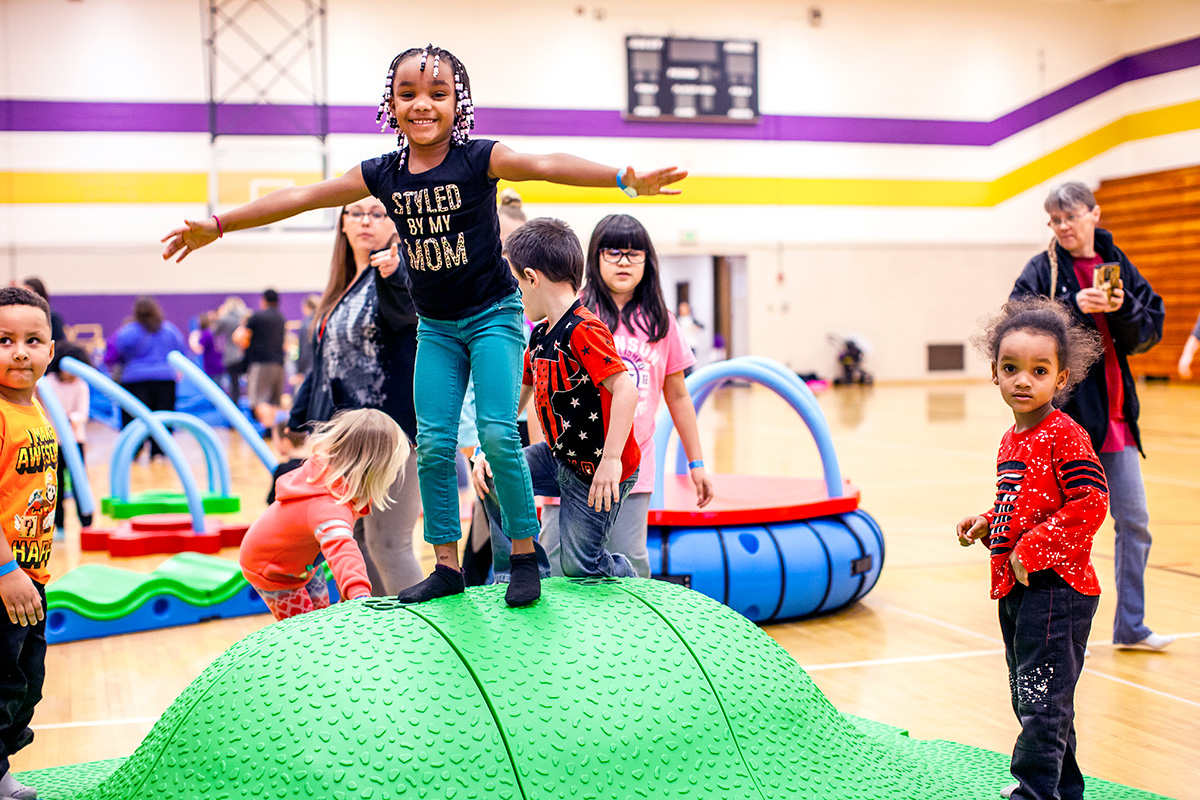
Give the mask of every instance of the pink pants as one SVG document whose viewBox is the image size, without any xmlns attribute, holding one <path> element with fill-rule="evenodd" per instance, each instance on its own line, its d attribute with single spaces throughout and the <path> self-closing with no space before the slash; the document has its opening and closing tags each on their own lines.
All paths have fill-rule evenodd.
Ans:
<svg viewBox="0 0 1200 800">
<path fill-rule="evenodd" d="M 277 621 L 315 610 L 326 608 L 330 605 L 330 597 L 322 566 L 318 565 L 309 581 L 305 586 L 295 589 L 271 591 L 255 588 Z"/>
</svg>

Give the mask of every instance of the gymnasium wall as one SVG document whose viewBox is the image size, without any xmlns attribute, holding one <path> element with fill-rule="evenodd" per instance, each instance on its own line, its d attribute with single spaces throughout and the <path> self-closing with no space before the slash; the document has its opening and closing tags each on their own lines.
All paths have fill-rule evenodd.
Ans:
<svg viewBox="0 0 1200 800">
<path fill-rule="evenodd" d="M 372 124 L 387 64 L 398 49 L 432 40 L 458 53 L 471 72 L 480 135 L 495 136 L 518 150 L 571 152 L 614 165 L 680 165 L 692 171 L 681 198 L 627 200 L 616 192 L 521 184 L 530 214 L 562 216 L 585 238 L 605 213 L 632 212 L 646 223 L 663 253 L 682 256 L 677 272 L 717 254 L 745 257 L 748 293 L 734 308 L 743 337 L 732 349 L 774 357 L 801 371 L 831 372 L 833 353 L 824 334 L 854 332 L 872 342 L 871 367 L 879 379 L 927 378 L 926 345 L 966 342 L 981 315 L 1001 301 L 1024 262 L 1049 239 L 1040 205 L 1048 184 L 1069 178 L 1087 181 L 1196 163 L 1200 152 L 1200 4 L 1192 0 L 994 0 L 950 1 L 832 0 L 820 3 L 820 26 L 809 24 L 808 3 L 630 0 L 590 5 L 542 0 L 521 3 L 381 4 L 360 0 L 329 0 L 328 97 L 335 126 L 324 154 L 311 137 L 279 135 L 302 127 L 249 108 L 244 127 L 271 135 L 221 137 L 214 149 L 207 134 L 205 36 L 207 5 L 194 0 L 5 0 L 0 15 L 0 276 L 40 274 L 56 295 L 96 296 L 99 310 L 106 295 L 254 293 L 269 284 L 287 293 L 320 290 L 328 267 L 331 215 L 317 211 L 267 231 L 239 233 L 177 265 L 161 262 L 157 240 L 184 217 L 198 217 L 249 199 L 252 183 L 317 180 L 326 164 L 334 175 L 391 147 L 392 139 Z M 753 127 L 624 122 L 624 38 L 629 33 L 758 40 L 762 122 Z M 302 103 L 305 97 L 282 82 L 278 103 Z M 246 16 L 241 23 L 271 31 L 269 18 Z M 695 281 L 711 283 L 711 270 L 696 265 Z M 980 362 L 969 354 L 965 373 L 980 375 Z M 300 2 L 272 0 L 280 10 Z"/>
</svg>

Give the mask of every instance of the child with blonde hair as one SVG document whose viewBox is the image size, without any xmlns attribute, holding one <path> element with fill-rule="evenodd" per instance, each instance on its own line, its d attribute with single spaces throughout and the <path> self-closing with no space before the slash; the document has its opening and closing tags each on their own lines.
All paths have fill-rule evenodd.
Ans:
<svg viewBox="0 0 1200 800">
<path fill-rule="evenodd" d="M 342 599 L 355 599 L 372 594 L 363 556 L 353 536 L 353 523 L 373 508 L 386 509 L 392 502 L 387 493 L 398 477 L 411 447 L 397 423 L 377 409 L 358 409 L 340 413 L 331 420 L 317 425 L 309 441 L 313 455 L 298 469 L 281 476 L 276 483 L 276 500 L 248 531 L 242 543 L 239 560 L 244 576 L 263 598 L 277 620 L 329 606 L 329 593 L 320 562 L 328 559 Z"/>
</svg>

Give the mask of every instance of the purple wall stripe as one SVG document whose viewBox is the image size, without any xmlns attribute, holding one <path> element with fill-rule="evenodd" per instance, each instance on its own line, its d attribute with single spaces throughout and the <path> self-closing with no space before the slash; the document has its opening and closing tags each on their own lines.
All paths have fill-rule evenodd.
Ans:
<svg viewBox="0 0 1200 800">
<path fill-rule="evenodd" d="M 113 295 L 75 295 L 56 293 L 51 295 L 51 305 L 68 325 L 89 323 L 102 325 L 106 337 L 128 320 L 138 295 L 127 294 Z M 205 311 L 217 309 L 226 298 L 232 295 L 240 296 L 252 312 L 260 307 L 260 293 L 227 293 L 165 294 L 153 295 L 160 305 L 166 318 L 178 326 L 186 335 L 192 319 Z M 302 319 L 302 302 L 307 293 L 280 292 L 280 311 L 290 320 Z M 319 293 L 321 288 L 314 288 L 314 293 Z"/>
<path fill-rule="evenodd" d="M 1128 82 L 1200 65 L 1200 36 L 1120 58 L 1098 70 L 991 121 L 976 121 L 765 115 L 753 124 L 664 123 L 624 119 L 619 111 L 555 109 L 480 108 L 477 112 L 477 133 L 482 136 L 584 136 L 622 138 L 657 138 L 990 146 Z M 201 103 L 95 103 L 0 99 L 0 131 L 118 132 L 180 132 L 203 133 L 209 132 L 209 106 Z M 314 135 L 322 129 L 321 110 L 310 106 L 227 104 L 217 108 L 217 132 L 224 134 L 257 135 Z M 329 106 L 328 131 L 340 134 L 378 133 L 374 107 Z"/>
</svg>

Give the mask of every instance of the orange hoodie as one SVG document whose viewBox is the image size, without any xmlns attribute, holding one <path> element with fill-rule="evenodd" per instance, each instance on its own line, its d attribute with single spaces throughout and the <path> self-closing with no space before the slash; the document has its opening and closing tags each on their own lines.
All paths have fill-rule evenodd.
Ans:
<svg viewBox="0 0 1200 800">
<path fill-rule="evenodd" d="M 342 599 L 353 599 L 370 595 L 371 587 L 363 557 L 353 536 L 353 525 L 356 518 L 369 512 L 356 513 L 349 505 L 338 503 L 322 481 L 323 463 L 310 457 L 301 467 L 280 477 L 276 483 L 276 501 L 251 525 L 241 544 L 239 562 L 246 580 L 257 589 L 276 591 L 302 588 L 311 577 L 318 554 L 323 553 L 330 565 Z"/>
</svg>

